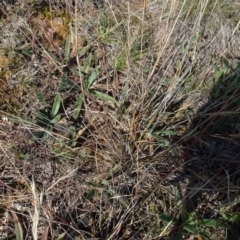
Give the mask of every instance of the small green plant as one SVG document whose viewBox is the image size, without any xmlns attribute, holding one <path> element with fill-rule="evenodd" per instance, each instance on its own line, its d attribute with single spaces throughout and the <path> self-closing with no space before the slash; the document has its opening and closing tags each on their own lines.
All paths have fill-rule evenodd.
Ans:
<svg viewBox="0 0 240 240">
<path fill-rule="evenodd" d="M 59 93 L 55 96 L 51 112 L 47 107 L 45 110 L 37 112 L 36 114 L 37 118 L 37 120 L 36 124 L 43 128 L 47 130 L 48 131 L 39 131 L 34 134 L 35 137 L 40 140 L 45 141 L 50 133 L 47 132 L 53 130 L 54 124 L 55 124 L 61 120 L 61 115 L 59 112 L 60 107 L 61 105 L 61 101 L 62 101 L 60 93 Z M 42 93 L 38 92 L 38 95 L 37 93 L 40 102 L 44 103 L 45 102 L 45 98 L 43 97 Z"/>
<path fill-rule="evenodd" d="M 102 100 L 106 101 L 110 103 L 114 103 L 115 99 L 107 93 L 102 92 L 95 89 L 93 85 L 96 81 L 98 77 L 99 71 L 99 67 L 93 67 L 95 61 L 93 56 L 88 45 L 79 50 L 77 56 L 70 58 L 70 51 L 71 47 L 70 36 L 66 40 L 65 48 L 65 52 L 64 63 L 67 67 L 63 69 L 63 74 L 60 85 L 58 89 L 59 92 L 64 91 L 69 91 L 67 90 L 78 92 L 79 96 L 76 101 L 75 108 L 73 114 L 73 119 L 77 119 L 81 110 L 83 103 L 83 95 L 82 90 L 96 98 Z M 73 83 L 68 77 L 70 72 L 77 76 L 81 76 L 83 88 Z M 85 60 L 83 66 L 71 66 L 69 62 L 72 62 L 74 58 L 78 57 L 82 57 L 85 56 Z"/>
</svg>

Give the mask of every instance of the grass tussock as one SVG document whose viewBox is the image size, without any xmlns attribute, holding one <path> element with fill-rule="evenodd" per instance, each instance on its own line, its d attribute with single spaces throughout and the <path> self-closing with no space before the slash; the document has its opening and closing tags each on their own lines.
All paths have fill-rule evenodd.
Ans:
<svg viewBox="0 0 240 240">
<path fill-rule="evenodd" d="M 0 8 L 0 154 L 1 161 L 0 168 L 0 239 L 198 239 L 239 239 L 239 149 L 239 93 L 240 21 L 239 14 L 240 6 L 237 1 L 214 0 L 152 1 L 45 1 L 13 1 L 3 4 Z"/>
</svg>

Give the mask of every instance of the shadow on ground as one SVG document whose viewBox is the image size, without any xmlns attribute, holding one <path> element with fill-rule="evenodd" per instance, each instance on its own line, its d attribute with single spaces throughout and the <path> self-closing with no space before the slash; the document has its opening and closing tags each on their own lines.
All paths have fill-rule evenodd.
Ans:
<svg viewBox="0 0 240 240">
<path fill-rule="evenodd" d="M 185 180 L 188 179 L 188 184 L 185 196 L 184 204 L 186 213 L 195 212 L 199 219 L 211 219 L 213 230 L 224 223 L 229 222 L 231 227 L 224 233 L 227 239 L 239 239 L 240 235 L 239 228 L 239 222 L 240 203 L 239 199 L 240 169 L 240 153 L 239 149 L 240 143 L 240 62 L 235 67 L 229 66 L 225 62 L 226 71 L 216 78 L 215 85 L 211 92 L 208 103 L 201 108 L 192 120 L 189 132 L 189 138 L 185 140 L 183 144 L 184 150 L 183 156 L 184 160 L 184 169 L 183 171 Z M 177 225 L 184 225 L 183 218 Z M 207 224 L 202 222 L 203 227 Z M 224 229 L 224 227 L 219 228 Z"/>
</svg>

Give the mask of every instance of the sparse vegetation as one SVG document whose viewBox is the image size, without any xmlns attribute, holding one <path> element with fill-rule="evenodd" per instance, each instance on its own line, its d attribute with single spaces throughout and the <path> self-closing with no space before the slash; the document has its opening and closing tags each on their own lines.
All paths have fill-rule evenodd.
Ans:
<svg viewBox="0 0 240 240">
<path fill-rule="evenodd" d="M 240 48 L 240 5 L 237 0 L 194 0 L 92 1 L 88 0 L 72 1 L 4 1 L 0 8 L 0 184 L 0 239 L 120 239 L 187 239 L 225 239 L 235 240 L 240 239 L 239 155 L 240 133 L 240 72 L 239 68 Z"/>
</svg>

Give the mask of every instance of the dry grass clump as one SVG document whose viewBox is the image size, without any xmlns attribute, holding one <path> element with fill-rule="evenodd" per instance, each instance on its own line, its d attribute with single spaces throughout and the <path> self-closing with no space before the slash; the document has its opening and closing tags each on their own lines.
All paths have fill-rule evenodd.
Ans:
<svg viewBox="0 0 240 240">
<path fill-rule="evenodd" d="M 130 239 L 238 239 L 240 234 L 236 229 L 239 224 L 238 163 L 239 131 L 239 28 L 238 3 L 221 0 L 209 1 L 133 1 L 81 1 L 29 1 L 6 3 L 1 7 L 1 29 L 0 74 L 2 87 L 0 91 L 1 113 L 0 129 L 1 167 L 0 213 L 2 225 L 0 238 L 17 239 Z"/>
</svg>

